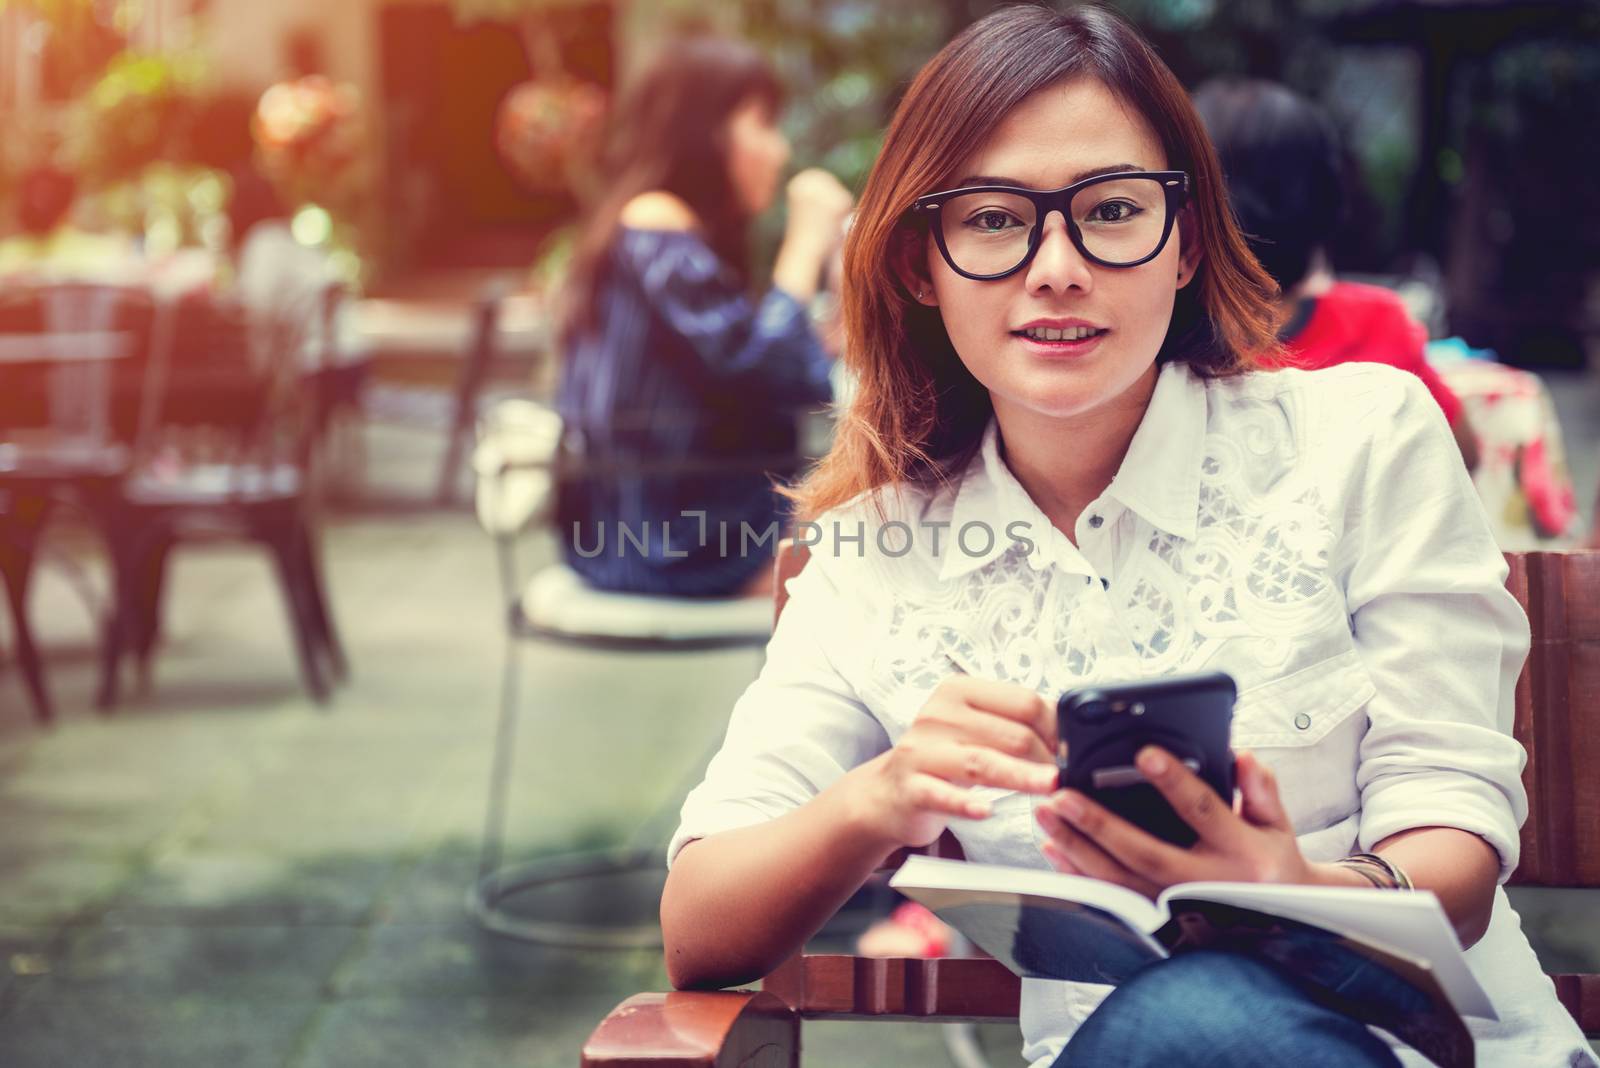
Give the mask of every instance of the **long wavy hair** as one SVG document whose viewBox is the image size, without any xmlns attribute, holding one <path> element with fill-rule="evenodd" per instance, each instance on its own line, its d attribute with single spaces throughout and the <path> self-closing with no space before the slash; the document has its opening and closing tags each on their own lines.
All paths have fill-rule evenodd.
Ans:
<svg viewBox="0 0 1600 1068">
<path fill-rule="evenodd" d="M 1157 358 L 1159 362 L 1185 361 L 1205 376 L 1227 376 L 1254 368 L 1277 350 L 1277 286 L 1252 255 L 1231 214 L 1217 157 L 1185 89 L 1134 27 L 1108 9 L 1090 5 L 1059 12 L 1033 5 L 1004 8 L 969 26 L 925 65 L 902 98 L 863 190 L 844 250 L 843 311 L 846 341 L 842 358 L 858 382 L 854 400 L 839 416 L 832 448 L 797 486 L 777 489 L 794 502 L 798 519 L 811 519 L 870 490 L 902 482 L 943 481 L 973 458 L 993 409 L 988 392 L 966 369 L 949 340 L 938 310 L 913 301 L 900 266 L 920 255 L 927 239 L 926 226 L 906 219 L 914 198 L 956 181 L 959 164 L 980 148 L 1001 118 L 1034 92 L 1070 78 L 1094 77 L 1150 124 L 1164 148 L 1169 168 L 1188 171 L 1192 182 L 1183 239 L 1198 242 L 1204 255 L 1193 282 L 1178 292 L 1169 329 Z"/>
<path fill-rule="evenodd" d="M 742 42 L 706 34 L 696 34 L 666 42 L 620 100 L 609 124 L 603 169 L 606 182 L 582 226 L 561 299 L 557 336 L 562 349 L 570 351 L 571 340 L 595 321 L 597 296 L 623 207 L 638 194 L 659 190 L 674 194 L 690 207 L 708 244 L 729 269 L 743 278 L 748 272 L 750 218 L 732 186 L 729 170 L 728 120 L 737 109 L 753 99 L 765 105 L 774 116 L 781 110 L 785 94 L 773 68 L 758 50 Z"/>
</svg>

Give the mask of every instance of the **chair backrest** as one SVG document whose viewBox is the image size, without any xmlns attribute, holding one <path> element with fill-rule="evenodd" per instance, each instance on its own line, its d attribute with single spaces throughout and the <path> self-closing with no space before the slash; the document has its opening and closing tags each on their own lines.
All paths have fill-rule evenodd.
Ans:
<svg viewBox="0 0 1600 1068">
<path fill-rule="evenodd" d="M 48 432 L 50 437 L 97 445 L 131 443 L 137 418 L 138 394 L 148 354 L 155 305 L 146 291 L 132 287 L 84 283 L 50 283 L 0 294 L 0 372 L 7 388 L 0 392 L 0 440 L 16 433 Z"/>
<path fill-rule="evenodd" d="M 1522 829 L 1522 857 L 1513 881 L 1523 885 L 1600 888 L 1600 552 L 1537 552 L 1506 554 L 1511 570 L 1508 585 L 1529 616 L 1532 634 L 1530 654 L 1516 690 L 1514 734 L 1527 750 L 1528 762 L 1523 775 L 1529 798 L 1529 817 Z"/>
<path fill-rule="evenodd" d="M 1511 881 L 1523 885 L 1600 889 L 1600 719 L 1600 552 L 1536 552 L 1506 554 L 1510 572 L 1506 584 L 1529 616 L 1532 647 L 1516 689 L 1514 734 L 1529 752 L 1523 778 L 1529 797 L 1529 816 L 1522 829 L 1522 857 Z M 800 953 L 788 959 L 763 981 L 763 987 L 801 1015 L 816 1018 L 908 1017 L 981 1020 L 1015 1017 L 1021 988 L 1012 972 L 990 959 L 885 960 Z M 1600 1030 L 1600 975 L 1554 976 L 1558 996 L 1586 1031 Z M 775 610 L 781 613 L 786 598 L 783 583 L 803 567 L 806 557 L 780 551 Z"/>
<path fill-rule="evenodd" d="M 304 335 L 293 325 L 253 313 L 241 304 L 199 292 L 167 303 L 158 312 L 141 408 L 137 447 L 142 457 L 174 452 L 187 461 L 213 463 L 302 461 L 307 413 L 294 404 L 299 342 Z"/>
</svg>

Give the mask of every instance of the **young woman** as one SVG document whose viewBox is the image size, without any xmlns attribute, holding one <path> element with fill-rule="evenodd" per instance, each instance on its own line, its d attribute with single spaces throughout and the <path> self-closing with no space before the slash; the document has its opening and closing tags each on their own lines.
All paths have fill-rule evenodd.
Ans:
<svg viewBox="0 0 1600 1068">
<path fill-rule="evenodd" d="M 1134 30 L 1105 10 L 1015 7 L 977 22 L 925 66 L 897 110 L 845 246 L 847 358 L 861 385 L 834 448 L 797 494 L 820 534 L 774 634 L 763 673 L 736 705 L 724 746 L 684 808 L 661 908 L 669 974 L 680 988 L 748 982 L 793 953 L 892 851 L 953 831 L 969 859 L 1078 872 L 1150 893 L 1188 879 L 1258 880 L 1367 888 L 1404 876 L 1439 896 L 1501 1018 L 1472 1021 L 1482 1064 L 1592 1064 L 1586 1042 L 1558 1003 L 1498 885 L 1517 864 L 1523 753 L 1507 731 L 1529 633 L 1444 420 L 1415 377 L 1379 365 L 1250 373 L 1274 344 L 1273 288 L 1230 221 L 1214 154 L 1183 89 Z M 1027 1060 L 1046 1065 L 1388 1065 L 1426 1062 L 1304 996 L 1263 963 L 1204 951 L 1153 966 L 1119 988 L 1027 980 L 1020 1010 Z M 1054 794 L 1052 699 L 1069 686 L 1203 669 L 1226 669 L 1241 686 L 1235 724 L 1242 802 L 1235 810 L 1205 802 L 1201 784 L 1157 749 L 1141 753 L 1141 767 L 1201 835 L 1194 849 L 1174 850 L 1073 794 Z"/>
<path fill-rule="evenodd" d="M 565 363 L 558 404 L 570 441 L 593 474 L 566 485 L 558 496 L 557 518 L 568 564 L 600 588 L 658 595 L 707 596 L 769 592 L 771 559 L 759 553 L 721 553 L 723 525 L 736 545 L 744 523 L 759 537 L 784 516 L 764 470 L 794 453 L 797 410 L 828 402 L 830 362 L 806 315 L 825 262 L 836 247 L 853 198 L 824 170 L 805 170 L 789 181 L 787 229 L 765 297 L 749 297 L 747 253 L 749 223 L 772 204 L 790 149 L 777 124 L 783 94 L 772 70 L 750 46 L 709 36 L 670 42 L 619 105 L 606 170 L 609 183 L 584 229 L 567 292 L 567 315 L 559 333 Z"/>
</svg>

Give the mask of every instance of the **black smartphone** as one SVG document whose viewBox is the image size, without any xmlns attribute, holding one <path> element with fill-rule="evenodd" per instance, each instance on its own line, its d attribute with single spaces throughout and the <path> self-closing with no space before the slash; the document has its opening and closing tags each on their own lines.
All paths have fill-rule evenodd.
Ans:
<svg viewBox="0 0 1600 1068">
<path fill-rule="evenodd" d="M 1087 687 L 1064 692 L 1057 702 L 1059 786 L 1078 791 L 1155 836 L 1186 849 L 1198 837 L 1133 763 L 1136 753 L 1147 744 L 1159 745 L 1195 772 L 1231 807 L 1234 796 L 1234 764 L 1230 743 L 1231 722 L 1236 693 L 1235 681 L 1226 673 L 1215 672 L 1128 683 Z"/>
</svg>

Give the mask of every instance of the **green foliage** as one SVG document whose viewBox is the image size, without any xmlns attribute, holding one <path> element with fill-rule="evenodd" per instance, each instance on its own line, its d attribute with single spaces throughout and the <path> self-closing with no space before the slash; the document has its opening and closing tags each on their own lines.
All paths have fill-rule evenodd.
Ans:
<svg viewBox="0 0 1600 1068">
<path fill-rule="evenodd" d="M 740 32 L 770 53 L 790 93 L 785 125 L 795 147 L 796 163 L 822 165 L 837 174 L 847 185 L 859 186 L 875 158 L 883 129 L 899 91 L 948 36 L 951 21 L 942 7 L 912 0 L 826 0 L 805 4 L 774 0 L 753 0 L 740 6 Z"/>
<path fill-rule="evenodd" d="M 783 125 L 794 147 L 793 167 L 824 166 L 848 186 L 859 191 L 880 147 L 882 133 L 900 93 L 918 69 L 954 31 L 948 7 L 915 0 L 752 0 L 739 6 L 737 23 L 726 28 L 762 47 L 770 55 L 789 94 Z M 758 262 L 769 262 L 781 233 L 782 220 L 769 216 L 762 220 L 757 234 Z"/>
<path fill-rule="evenodd" d="M 146 55 L 125 51 L 110 62 L 100 80 L 78 101 L 74 109 L 69 155 L 75 159 L 78 176 L 91 188 L 131 178 L 152 163 L 186 158 L 190 128 L 201 107 L 205 62 L 196 55 Z"/>
<path fill-rule="evenodd" d="M 155 254 L 183 247 L 205 246 L 220 251 L 227 237 L 224 212 L 229 191 L 226 175 L 208 168 L 157 161 L 125 179 L 109 183 L 86 198 L 80 214 L 92 229 L 143 235 L 147 250 Z"/>
</svg>

